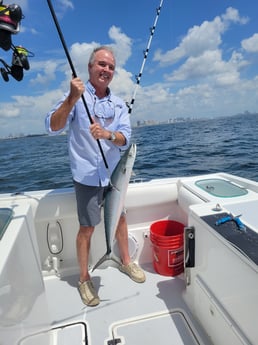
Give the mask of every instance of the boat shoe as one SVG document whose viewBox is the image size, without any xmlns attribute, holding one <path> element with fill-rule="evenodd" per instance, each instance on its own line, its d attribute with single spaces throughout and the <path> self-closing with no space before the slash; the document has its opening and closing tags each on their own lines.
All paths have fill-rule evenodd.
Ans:
<svg viewBox="0 0 258 345">
<path fill-rule="evenodd" d="M 119 266 L 119 270 L 124 273 L 128 275 L 130 278 L 136 282 L 141 283 L 145 282 L 146 279 L 143 270 L 135 263 L 132 262 L 127 265 L 120 264 L 122 265 Z"/>
<path fill-rule="evenodd" d="M 80 286 L 78 287 L 83 303 L 89 306 L 95 306 L 99 304 L 100 302 L 99 297 L 95 289 L 91 280 L 90 280 L 83 282 L 83 283 L 79 281 L 78 285 Z"/>
</svg>

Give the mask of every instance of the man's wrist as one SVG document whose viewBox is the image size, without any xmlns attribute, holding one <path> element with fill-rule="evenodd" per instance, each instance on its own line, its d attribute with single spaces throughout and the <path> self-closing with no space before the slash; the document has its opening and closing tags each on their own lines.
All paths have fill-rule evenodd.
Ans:
<svg viewBox="0 0 258 345">
<path fill-rule="evenodd" d="M 112 141 L 113 143 L 116 139 L 116 135 L 115 132 L 110 132 L 108 140 Z"/>
</svg>

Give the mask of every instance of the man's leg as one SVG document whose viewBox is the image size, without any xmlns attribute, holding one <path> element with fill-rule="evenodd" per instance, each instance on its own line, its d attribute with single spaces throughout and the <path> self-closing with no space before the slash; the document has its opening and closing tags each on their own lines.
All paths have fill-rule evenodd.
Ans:
<svg viewBox="0 0 258 345">
<path fill-rule="evenodd" d="M 99 298 L 97 293 L 92 283 L 88 270 L 88 262 L 90 246 L 91 238 L 95 227 L 81 226 L 78 233 L 76 242 L 77 250 L 77 256 L 80 270 L 80 274 L 79 289 L 81 296 L 82 300 L 86 305 L 91 306 L 95 306 L 99 304 Z"/>
<path fill-rule="evenodd" d="M 133 280 L 139 283 L 143 283 L 146 280 L 145 275 L 141 268 L 135 263 L 131 262 L 129 253 L 128 242 L 128 229 L 125 214 L 122 214 L 119 221 L 116 233 L 116 237 L 118 244 L 121 259 L 122 263 L 119 267 L 120 271 L 121 271 L 126 274 Z"/>
<path fill-rule="evenodd" d="M 77 247 L 77 255 L 80 271 L 80 281 L 83 282 L 89 280 L 90 278 L 88 270 L 88 262 L 90 246 L 91 237 L 93 233 L 94 229 L 94 227 L 82 226 L 80 226 L 79 231 L 77 235 L 76 245 Z"/>
<path fill-rule="evenodd" d="M 77 236 L 76 244 L 77 250 L 77 255 L 80 271 L 79 289 L 82 300 L 86 305 L 93 306 L 99 304 L 99 298 L 91 281 L 88 269 L 88 265 L 90 246 L 91 238 L 94 230 L 94 226 L 100 222 L 101 218 L 100 207 L 100 203 L 103 197 L 104 187 L 96 187 L 84 185 L 74 181 L 76 195 L 78 216 L 79 223 L 81 224 Z"/>
<path fill-rule="evenodd" d="M 128 245 L 128 231 L 126 219 L 125 214 L 121 215 L 118 225 L 116 233 L 116 238 L 117 240 L 120 253 L 121 260 L 123 265 L 127 265 L 130 263 L 130 259 Z"/>
</svg>

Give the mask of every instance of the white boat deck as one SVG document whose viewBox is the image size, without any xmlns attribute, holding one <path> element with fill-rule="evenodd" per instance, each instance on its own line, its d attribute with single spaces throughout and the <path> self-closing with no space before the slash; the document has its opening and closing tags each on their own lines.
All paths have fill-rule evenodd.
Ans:
<svg viewBox="0 0 258 345">
<path fill-rule="evenodd" d="M 137 345 L 144 344 L 153 345 L 170 343 L 175 345 L 188 344 L 209 344 L 208 340 L 192 318 L 189 310 L 183 300 L 185 285 L 182 275 L 175 277 L 168 277 L 157 274 L 150 263 L 143 267 L 146 274 L 146 282 L 142 284 L 135 283 L 129 277 L 122 273 L 115 267 L 97 268 L 92 275 L 92 279 L 101 299 L 100 305 L 93 307 L 87 307 L 81 301 L 77 287 L 78 275 L 61 278 L 51 276 L 44 279 L 50 309 L 49 311 L 53 326 L 66 325 L 78 322 L 86 323 L 87 334 L 85 344 L 90 345 L 109 345 L 118 344 Z M 66 332 L 65 344 L 71 344 L 73 332 Z"/>
<path fill-rule="evenodd" d="M 142 284 L 135 283 L 117 269 L 113 261 L 105 263 L 92 273 L 92 279 L 101 299 L 100 305 L 89 308 L 82 303 L 77 287 L 78 281 L 78 268 L 75 241 L 78 228 L 74 195 L 72 191 L 46 191 L 18 196 L 2 196 L 1 208 L 11 208 L 15 213 L 0 243 L 1 258 L 0 263 L 0 345 L 118 345 L 155 345 L 159 344 L 188 345 L 222 345 L 258 345 L 258 331 L 253 320 L 257 320 L 258 299 L 257 287 L 258 259 L 257 255 L 258 231 L 257 223 L 258 183 L 232 177 L 223 175 L 222 185 L 229 180 L 244 187 L 244 195 L 236 186 L 231 187 L 242 195 L 238 197 L 214 197 L 194 184 L 194 179 L 156 181 L 131 185 L 128 193 L 127 206 L 131 257 L 140 263 L 146 274 L 146 282 Z M 163 276 L 155 272 L 152 263 L 152 245 L 149 234 L 151 223 L 163 219 L 173 219 L 185 224 L 194 237 L 194 247 L 185 243 L 185 253 L 195 260 L 185 261 L 185 273 L 175 277 Z M 90 265 L 93 266 L 106 250 L 103 223 L 95 229 L 91 245 Z M 235 215 L 242 214 L 241 219 L 247 230 L 240 233 L 231 221 L 214 228 L 215 220 L 231 212 Z M 50 244 L 55 244 L 55 235 L 61 233 L 60 253 L 54 254 L 50 251 Z M 215 194 L 212 183 L 221 185 L 213 175 L 205 186 Z M 114 243 L 113 252 L 117 256 L 117 247 Z M 52 238 L 47 230 L 52 229 Z"/>
</svg>

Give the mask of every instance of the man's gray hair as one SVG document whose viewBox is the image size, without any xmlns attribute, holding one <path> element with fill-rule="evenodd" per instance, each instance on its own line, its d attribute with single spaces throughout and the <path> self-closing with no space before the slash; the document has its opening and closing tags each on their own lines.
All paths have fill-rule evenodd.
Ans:
<svg viewBox="0 0 258 345">
<path fill-rule="evenodd" d="M 89 58 L 89 63 L 91 66 L 94 62 L 95 57 L 95 53 L 101 50 L 105 50 L 110 52 L 113 56 L 115 61 L 115 57 L 113 49 L 109 46 L 107 46 L 103 45 L 103 46 L 96 47 L 92 52 Z"/>
</svg>

